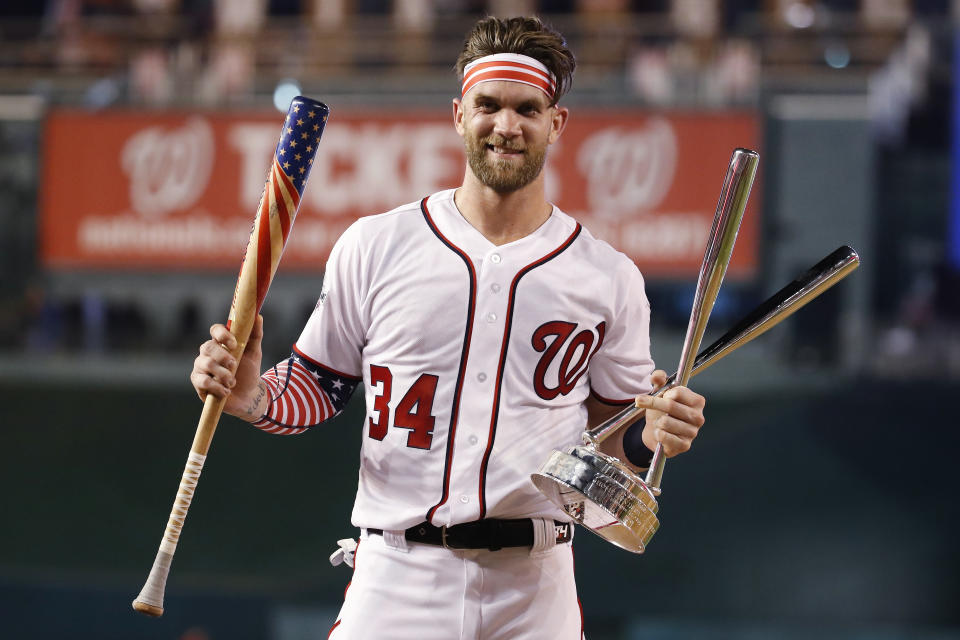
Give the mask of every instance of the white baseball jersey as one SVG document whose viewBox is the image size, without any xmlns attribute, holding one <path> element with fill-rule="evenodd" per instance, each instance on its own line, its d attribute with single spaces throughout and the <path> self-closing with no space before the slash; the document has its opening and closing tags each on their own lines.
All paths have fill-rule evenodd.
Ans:
<svg viewBox="0 0 960 640">
<path fill-rule="evenodd" d="M 357 496 L 351 521 L 356 527 L 401 530 L 429 519 L 437 527 L 488 518 L 569 518 L 536 490 L 529 478 L 553 449 L 579 442 L 587 421 L 584 401 L 590 393 L 609 403 L 624 404 L 650 389 L 649 309 L 640 272 L 628 258 L 596 238 L 555 206 L 548 220 L 530 235 L 499 247 L 490 242 L 463 218 L 455 206 L 452 189 L 383 214 L 359 219 L 342 235 L 331 253 L 318 304 L 294 347 L 300 358 L 334 377 L 320 382 L 328 393 L 338 393 L 343 380 L 363 380 L 366 411 Z"/>
</svg>

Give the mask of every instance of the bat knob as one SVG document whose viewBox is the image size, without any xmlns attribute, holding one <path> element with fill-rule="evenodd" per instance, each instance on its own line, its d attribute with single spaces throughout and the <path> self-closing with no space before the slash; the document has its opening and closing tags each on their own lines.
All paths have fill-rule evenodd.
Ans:
<svg viewBox="0 0 960 640">
<path fill-rule="evenodd" d="M 142 602 L 138 600 L 133 600 L 132 605 L 133 609 L 150 617 L 161 617 L 165 609 Z"/>
</svg>

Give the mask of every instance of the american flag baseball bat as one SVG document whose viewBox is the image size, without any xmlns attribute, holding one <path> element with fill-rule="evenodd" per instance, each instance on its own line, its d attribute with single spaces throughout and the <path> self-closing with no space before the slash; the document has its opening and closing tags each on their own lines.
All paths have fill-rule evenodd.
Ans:
<svg viewBox="0 0 960 640">
<path fill-rule="evenodd" d="M 226 326 L 237 340 L 237 346 L 230 353 L 239 362 L 278 265 L 298 210 L 303 192 L 330 110 L 325 104 L 299 95 L 291 102 L 270 167 L 238 278 Z M 182 527 L 191 503 L 202 468 L 226 400 L 209 394 L 206 399 L 171 513 L 153 565 L 143 588 L 132 604 L 134 609 L 149 616 L 158 617 L 162 615 L 165 586 Z"/>
</svg>

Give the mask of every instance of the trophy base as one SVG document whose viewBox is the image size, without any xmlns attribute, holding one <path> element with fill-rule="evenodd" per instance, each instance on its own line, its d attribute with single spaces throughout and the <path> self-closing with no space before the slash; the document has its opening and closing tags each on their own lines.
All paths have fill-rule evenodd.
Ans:
<svg viewBox="0 0 960 640">
<path fill-rule="evenodd" d="M 537 489 L 579 523 L 616 546 L 635 553 L 642 553 L 659 526 L 657 502 L 652 492 L 638 476 L 617 459 L 600 452 L 590 445 L 572 446 L 564 451 L 553 451 L 549 458 L 531 478 Z"/>
</svg>

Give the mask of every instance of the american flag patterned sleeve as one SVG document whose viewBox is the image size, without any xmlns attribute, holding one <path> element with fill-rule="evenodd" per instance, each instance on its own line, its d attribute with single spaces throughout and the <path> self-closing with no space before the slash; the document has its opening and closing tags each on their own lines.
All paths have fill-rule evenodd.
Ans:
<svg viewBox="0 0 960 640">
<path fill-rule="evenodd" d="M 261 379 L 266 383 L 271 400 L 268 409 L 264 416 L 252 425 L 264 431 L 280 435 L 296 435 L 337 415 L 341 412 L 361 379 L 337 372 L 312 361 L 295 352 L 286 361 L 279 363 L 262 375 Z"/>
</svg>

